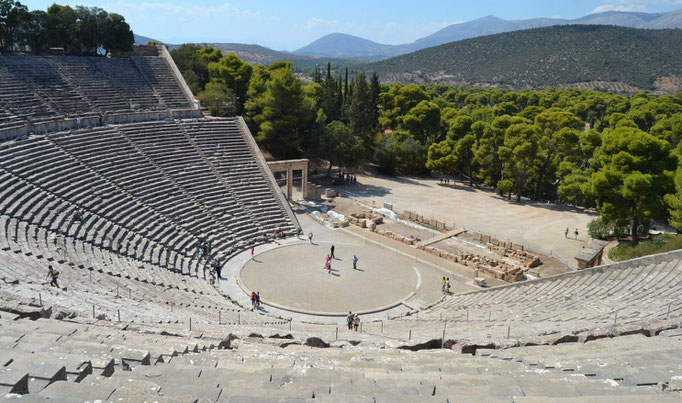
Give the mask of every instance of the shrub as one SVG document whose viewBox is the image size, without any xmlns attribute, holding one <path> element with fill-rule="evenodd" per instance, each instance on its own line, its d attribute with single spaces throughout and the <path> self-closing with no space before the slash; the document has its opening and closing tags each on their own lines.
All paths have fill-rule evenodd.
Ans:
<svg viewBox="0 0 682 403">
<path fill-rule="evenodd" d="M 588 233 L 591 238 L 598 239 L 606 240 L 616 238 L 620 238 L 626 235 L 626 228 L 618 226 L 612 223 L 607 224 L 600 218 L 591 221 L 588 225 Z"/>
</svg>

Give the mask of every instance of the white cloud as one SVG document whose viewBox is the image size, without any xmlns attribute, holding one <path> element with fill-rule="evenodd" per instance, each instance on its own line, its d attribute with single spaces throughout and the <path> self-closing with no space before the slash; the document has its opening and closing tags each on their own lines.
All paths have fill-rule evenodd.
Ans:
<svg viewBox="0 0 682 403">
<path fill-rule="evenodd" d="M 645 7 L 641 5 L 629 5 L 625 6 L 621 5 L 605 4 L 607 5 L 602 5 L 597 7 L 590 12 L 590 14 L 600 13 L 610 11 L 620 11 L 624 12 L 637 11 L 641 11 L 645 10 Z"/>
<path fill-rule="evenodd" d="M 621 11 L 625 12 L 632 11 L 647 11 L 647 6 L 656 5 L 682 5 L 682 0 L 615 0 L 614 3 L 601 5 L 595 8 L 591 13 L 597 13 L 609 11 Z"/>
</svg>

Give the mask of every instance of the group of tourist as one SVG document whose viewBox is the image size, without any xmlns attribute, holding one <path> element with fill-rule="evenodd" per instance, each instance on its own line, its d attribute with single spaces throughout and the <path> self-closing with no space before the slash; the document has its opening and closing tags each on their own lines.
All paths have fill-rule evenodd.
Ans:
<svg viewBox="0 0 682 403">
<path fill-rule="evenodd" d="M 344 180 L 345 180 L 346 184 L 356 184 L 357 182 L 357 177 L 354 175 L 344 173 L 340 173 L 338 177 Z"/>
<path fill-rule="evenodd" d="M 327 270 L 330 274 L 332 270 L 332 260 L 336 259 L 335 254 L 335 247 L 332 243 L 330 250 L 330 253 L 326 255 L 325 262 L 323 269 Z M 353 269 L 358 271 L 357 267 L 357 263 L 360 259 L 355 255 L 353 255 L 352 261 Z M 309 234 L 309 239 L 312 239 L 312 233 Z"/>
<path fill-rule="evenodd" d="M 348 174 L 340 171 L 337 177 L 333 178 L 332 183 L 334 185 L 339 185 L 348 184 L 352 185 L 357 183 L 357 177 L 354 175 Z"/>
<path fill-rule="evenodd" d="M 259 292 L 252 292 L 251 295 L 252 310 L 260 309 L 261 301 Z"/>
<path fill-rule="evenodd" d="M 441 176 L 440 181 L 440 183 L 443 184 L 448 184 L 449 186 L 450 182 L 450 178 L 442 178 Z"/>
<path fill-rule="evenodd" d="M 82 214 L 78 209 L 74 209 L 72 213 L 72 218 L 77 221 L 81 221 L 82 219 Z"/>
<path fill-rule="evenodd" d="M 208 259 L 211 253 L 212 245 L 212 241 L 205 242 L 207 241 L 201 239 L 197 241 L 195 248 L 196 248 L 196 253 L 195 251 L 196 257 L 203 259 Z"/>
<path fill-rule="evenodd" d="M 347 316 L 347 322 L 348 330 L 353 330 L 357 332 L 360 325 L 360 319 L 358 315 L 353 313 L 352 312 L 350 310 Z"/>
<path fill-rule="evenodd" d="M 574 233 L 574 239 L 577 240 L 579 235 L 579 232 L 577 228 L 576 227 L 573 233 Z M 564 231 L 565 237 L 566 238 L 570 237 L 569 236 L 569 227 L 566 227 Z"/>
<path fill-rule="evenodd" d="M 441 282 L 442 284 L 442 293 L 445 294 L 449 294 L 451 293 L 450 288 L 451 290 L 451 285 L 450 280 L 449 278 L 443 277 Z"/>
</svg>

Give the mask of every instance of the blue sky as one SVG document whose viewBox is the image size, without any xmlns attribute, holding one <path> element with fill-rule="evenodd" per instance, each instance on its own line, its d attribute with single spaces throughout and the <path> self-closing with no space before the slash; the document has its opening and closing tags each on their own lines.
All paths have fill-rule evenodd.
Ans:
<svg viewBox="0 0 682 403">
<path fill-rule="evenodd" d="M 359 36 L 382 43 L 393 44 L 407 43 L 432 33 L 450 24 L 468 21 L 491 14 L 506 19 L 522 19 L 538 17 L 577 18 L 590 13 L 611 10 L 652 12 L 665 12 L 682 8 L 682 0 L 526 0 L 522 1 L 500 0 L 424 0 L 418 1 L 396 0 L 361 1 L 355 0 L 332 1 L 326 0 L 239 0 L 162 1 L 158 0 L 57 1 L 60 4 L 96 6 L 124 15 L 135 33 L 170 43 L 197 42 L 235 42 L 257 44 L 280 50 L 295 50 L 328 33 L 341 32 Z M 31 9 L 45 9 L 55 1 L 31 0 L 19 0 Z"/>
</svg>

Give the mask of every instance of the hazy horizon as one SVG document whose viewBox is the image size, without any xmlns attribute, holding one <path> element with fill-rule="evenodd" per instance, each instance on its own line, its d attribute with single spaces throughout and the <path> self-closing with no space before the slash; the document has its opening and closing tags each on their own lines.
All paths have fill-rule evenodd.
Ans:
<svg viewBox="0 0 682 403">
<path fill-rule="evenodd" d="M 541 0 L 522 1 L 515 4 L 501 0 L 483 0 L 474 2 L 437 0 L 415 7 L 414 3 L 406 0 L 363 2 L 352 0 L 341 3 L 318 2 L 307 0 L 283 2 L 264 0 L 236 0 L 228 2 L 212 0 L 196 1 L 151 1 L 133 2 L 128 0 L 100 1 L 56 1 L 60 4 L 95 6 L 124 15 L 136 34 L 174 44 L 189 42 L 233 42 L 262 45 L 277 50 L 294 51 L 327 34 L 338 32 L 365 38 L 376 42 L 393 45 L 407 43 L 431 34 L 451 24 L 470 21 L 490 15 L 509 20 L 526 19 L 539 17 L 573 19 L 592 13 L 612 10 L 657 13 L 669 12 L 682 7 L 682 0 L 582 0 L 549 2 Z M 21 1 L 31 9 L 47 9 L 55 0 Z"/>
</svg>

